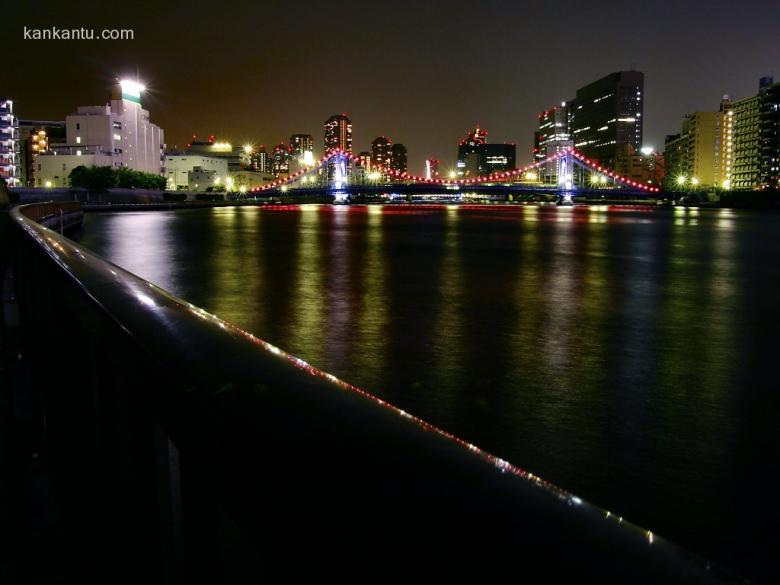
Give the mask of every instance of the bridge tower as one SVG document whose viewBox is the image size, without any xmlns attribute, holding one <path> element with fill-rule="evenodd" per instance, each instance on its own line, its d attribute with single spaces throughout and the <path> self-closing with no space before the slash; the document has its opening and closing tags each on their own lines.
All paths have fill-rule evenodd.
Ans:
<svg viewBox="0 0 780 585">
<path fill-rule="evenodd" d="M 347 192 L 342 190 L 348 185 L 349 177 L 349 169 L 350 161 L 348 156 L 342 152 L 337 152 L 328 163 L 331 169 L 331 179 L 330 188 L 334 196 L 334 203 L 347 203 L 349 199 Z"/>
<path fill-rule="evenodd" d="M 558 204 L 572 204 L 572 192 L 574 188 L 573 174 L 574 170 L 574 157 L 571 151 L 565 149 L 557 159 L 557 185 L 560 192 Z"/>
<path fill-rule="evenodd" d="M 330 188 L 338 190 L 347 185 L 349 177 L 349 160 L 346 154 L 338 151 L 329 161 L 330 173 Z"/>
</svg>

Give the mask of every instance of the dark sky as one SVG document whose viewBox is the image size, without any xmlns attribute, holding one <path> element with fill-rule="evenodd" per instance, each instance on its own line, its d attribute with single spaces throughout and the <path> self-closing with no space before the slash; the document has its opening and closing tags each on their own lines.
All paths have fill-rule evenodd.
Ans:
<svg viewBox="0 0 780 585">
<path fill-rule="evenodd" d="M 297 133 L 313 133 L 318 154 L 322 152 L 322 123 L 330 114 L 347 111 L 354 123 L 355 151 L 366 150 L 374 137 L 384 134 L 409 148 L 410 171 L 421 172 L 424 158 L 436 154 L 447 167 L 454 161 L 457 142 L 476 121 L 489 130 L 489 140 L 517 142 L 519 163 L 528 162 L 537 112 L 571 96 L 579 86 L 611 72 L 632 67 L 645 72 L 645 144 L 662 147 L 664 135 L 678 130 L 680 116 L 689 111 L 715 109 L 723 92 L 739 98 L 754 93 L 761 75 L 780 75 L 780 1 L 660 0 L 585 2 L 529 2 L 502 0 L 450 0 L 444 3 L 415 0 L 312 2 L 307 0 L 227 2 L 212 0 L 111 2 L 51 0 L 16 0 L 4 17 L 5 56 L 0 94 L 14 98 L 20 118 L 62 119 L 77 106 L 104 103 L 111 80 L 118 75 L 138 73 L 150 90 L 143 100 L 154 122 L 165 128 L 167 145 L 183 144 L 193 132 L 235 142 L 256 141 L 270 145 Z M 24 41 L 23 27 L 57 27 L 134 28 L 133 41 Z"/>
</svg>

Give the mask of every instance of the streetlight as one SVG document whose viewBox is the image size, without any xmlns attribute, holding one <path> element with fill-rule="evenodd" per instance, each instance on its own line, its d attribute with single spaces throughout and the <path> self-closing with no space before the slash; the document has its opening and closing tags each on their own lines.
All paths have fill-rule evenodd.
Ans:
<svg viewBox="0 0 780 585">
<path fill-rule="evenodd" d="M 684 175 L 678 175 L 676 178 L 676 184 L 681 187 L 685 185 L 687 181 L 687 177 Z"/>
</svg>

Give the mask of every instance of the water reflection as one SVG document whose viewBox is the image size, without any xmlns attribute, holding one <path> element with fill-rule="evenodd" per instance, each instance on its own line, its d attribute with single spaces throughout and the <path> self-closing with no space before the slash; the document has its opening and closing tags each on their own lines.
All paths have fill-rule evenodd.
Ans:
<svg viewBox="0 0 780 585">
<path fill-rule="evenodd" d="M 299 206 L 88 216 L 84 244 L 134 272 L 326 370 L 374 392 L 405 409 L 690 548 L 721 559 L 748 574 L 769 574 L 769 520 L 760 520 L 758 510 L 773 509 L 778 484 L 767 471 L 780 458 L 772 406 L 775 352 L 780 339 L 780 307 L 768 285 L 780 255 L 776 218 L 721 210 L 584 207 L 390 205 L 364 207 Z M 735 494 L 750 500 L 750 515 L 736 511 Z M 755 495 L 739 482 L 754 477 Z"/>
</svg>

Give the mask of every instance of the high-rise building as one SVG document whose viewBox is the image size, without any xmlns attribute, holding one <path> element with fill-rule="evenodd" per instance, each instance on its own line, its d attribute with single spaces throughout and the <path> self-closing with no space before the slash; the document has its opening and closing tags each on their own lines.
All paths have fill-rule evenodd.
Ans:
<svg viewBox="0 0 780 585">
<path fill-rule="evenodd" d="M 720 148 L 722 112 L 718 111 L 690 113 L 683 118 L 681 132 L 673 137 L 667 137 L 664 154 L 668 176 L 667 185 L 674 186 L 674 182 L 679 181 L 679 186 L 689 185 L 714 186 L 720 175 L 717 154 Z M 617 172 L 625 173 L 625 169 L 616 167 Z"/>
<path fill-rule="evenodd" d="M 426 179 L 433 179 L 439 177 L 439 167 L 440 161 L 436 158 L 431 157 L 431 158 L 426 159 L 425 164 L 424 175 Z"/>
<path fill-rule="evenodd" d="M 371 146 L 372 152 L 371 158 L 373 166 L 380 168 L 389 168 L 391 163 L 391 142 L 386 136 L 381 136 L 374 139 Z"/>
<path fill-rule="evenodd" d="M 407 172 L 407 160 L 408 156 L 406 147 L 403 144 L 397 143 L 391 147 L 390 168 L 397 172 L 403 173 Z"/>
<path fill-rule="evenodd" d="M 516 154 L 516 146 L 512 144 L 490 144 L 486 142 L 487 136 L 487 131 L 482 129 L 477 125 L 474 131 L 470 132 L 459 144 L 458 151 L 458 156 L 455 173 L 459 176 L 485 176 L 493 173 L 511 170 L 515 168 Z"/>
<path fill-rule="evenodd" d="M 761 78 L 759 93 L 759 175 L 758 188 L 763 189 L 780 189 L 780 82 L 775 83 L 772 77 Z"/>
<path fill-rule="evenodd" d="M 368 172 L 370 172 L 372 165 L 372 157 L 371 152 L 363 151 L 359 153 L 357 160 L 357 165 Z"/>
<path fill-rule="evenodd" d="M 255 149 L 251 157 L 250 162 L 251 169 L 256 172 L 266 174 L 270 173 L 270 167 L 269 156 L 264 145 L 261 145 Z"/>
<path fill-rule="evenodd" d="M 274 149 L 271 158 L 271 173 L 277 176 L 289 174 L 290 166 L 291 153 L 287 146 L 283 143 L 279 143 Z"/>
<path fill-rule="evenodd" d="M 730 189 L 741 190 L 753 190 L 759 185 L 760 159 L 759 138 L 760 128 L 760 100 L 758 94 L 735 102 L 732 107 L 733 117 L 733 134 L 731 159 L 733 160 L 731 175 L 727 178 Z"/>
<path fill-rule="evenodd" d="M 64 186 L 68 184 L 70 171 L 77 166 L 111 166 L 117 168 L 126 168 L 159 175 L 163 175 L 165 150 L 163 129 L 150 122 L 149 112 L 141 107 L 142 85 L 132 81 L 123 80 L 114 87 L 110 103 L 103 106 L 93 106 L 79 107 L 76 112 L 66 117 L 66 144 L 50 144 L 48 152 L 37 156 L 35 186 Z"/>
<path fill-rule="evenodd" d="M 325 123 L 324 128 L 324 140 L 326 153 L 334 149 L 339 149 L 351 153 L 352 151 L 352 123 L 346 114 L 332 115 Z"/>
<path fill-rule="evenodd" d="M 719 185 L 728 189 L 743 190 L 780 188 L 780 83 L 775 83 L 773 77 L 764 77 L 759 80 L 758 94 L 733 102 L 724 98 L 721 107 L 723 118 L 722 129 L 722 142 L 719 154 L 722 168 Z"/>
<path fill-rule="evenodd" d="M 728 95 L 724 95 L 721 100 L 718 119 L 719 127 L 717 130 L 719 137 L 716 147 L 715 158 L 715 175 L 714 186 L 727 189 L 731 189 L 731 180 L 733 161 L 733 103 Z"/>
<path fill-rule="evenodd" d="M 538 116 L 538 128 L 534 135 L 534 141 L 533 154 L 534 162 L 539 162 L 551 155 L 559 150 L 558 146 L 563 142 L 566 148 L 571 145 L 570 139 L 569 122 L 569 105 L 566 101 L 562 103 L 542 112 Z"/>
<path fill-rule="evenodd" d="M 639 151 L 642 144 L 643 120 L 644 74 L 636 71 L 623 71 L 610 74 L 588 85 L 578 89 L 569 109 L 570 132 L 574 147 L 590 158 L 597 160 L 603 165 L 614 169 L 617 150 L 620 145 L 629 144 Z"/>
<path fill-rule="evenodd" d="M 486 143 L 487 135 L 487 131 L 481 129 L 477 123 L 475 130 L 470 132 L 459 144 L 458 149 L 458 153 L 455 172 L 458 176 L 462 176 L 479 173 L 479 162 L 478 147 Z"/>
<path fill-rule="evenodd" d="M 515 169 L 516 165 L 516 144 L 491 144 L 487 143 L 479 146 L 477 152 L 479 159 L 479 176 L 486 176 L 495 173 L 509 171 Z"/>
<path fill-rule="evenodd" d="M 290 138 L 290 151 L 292 156 L 299 159 L 307 158 L 305 152 L 313 153 L 313 139 L 311 135 L 307 134 L 293 134 Z"/>
<path fill-rule="evenodd" d="M 538 128 L 534 135 L 533 162 L 541 162 L 573 146 L 570 130 L 570 111 L 571 103 L 567 102 L 562 103 L 538 114 Z M 541 181 L 554 183 L 557 181 L 558 165 L 554 159 L 539 168 L 538 177 Z"/>
<path fill-rule="evenodd" d="M 18 122 L 13 110 L 13 100 L 0 98 L 0 176 L 10 188 L 19 185 L 21 177 L 21 163 Z"/>
</svg>

